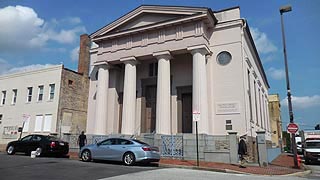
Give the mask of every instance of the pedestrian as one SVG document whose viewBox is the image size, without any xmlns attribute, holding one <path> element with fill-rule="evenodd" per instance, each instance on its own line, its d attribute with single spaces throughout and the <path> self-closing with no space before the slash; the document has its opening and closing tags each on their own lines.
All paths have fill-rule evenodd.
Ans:
<svg viewBox="0 0 320 180">
<path fill-rule="evenodd" d="M 246 161 L 245 156 L 247 155 L 247 151 L 246 140 L 245 142 L 246 138 L 246 135 L 244 135 L 240 137 L 240 140 L 238 148 L 238 153 L 240 161 L 240 166 L 238 167 L 242 168 L 246 168 L 245 165 Z"/>
<path fill-rule="evenodd" d="M 78 143 L 80 151 L 82 147 L 86 145 L 84 144 L 87 144 L 86 134 L 85 136 L 84 131 L 82 131 L 78 138 Z"/>
</svg>

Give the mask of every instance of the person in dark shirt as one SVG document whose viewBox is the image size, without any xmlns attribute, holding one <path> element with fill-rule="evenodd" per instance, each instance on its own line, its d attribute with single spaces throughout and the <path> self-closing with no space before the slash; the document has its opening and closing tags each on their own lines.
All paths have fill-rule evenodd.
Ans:
<svg viewBox="0 0 320 180">
<path fill-rule="evenodd" d="M 245 160 L 244 156 L 247 155 L 247 150 L 246 141 L 245 143 L 246 136 L 244 136 L 246 135 L 242 136 L 241 135 L 239 144 L 238 149 L 238 153 L 240 161 L 240 166 L 238 167 L 242 168 L 245 168 L 245 164 L 246 160 Z"/>
<path fill-rule="evenodd" d="M 82 147 L 85 146 L 86 142 L 87 144 L 86 134 L 85 136 L 84 131 L 82 131 L 78 138 L 78 144 L 80 148 L 80 151 Z"/>
</svg>

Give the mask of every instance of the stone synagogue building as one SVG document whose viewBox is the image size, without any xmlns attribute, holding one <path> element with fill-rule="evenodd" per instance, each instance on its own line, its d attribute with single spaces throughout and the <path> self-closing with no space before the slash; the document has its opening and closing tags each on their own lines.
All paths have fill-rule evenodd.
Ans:
<svg viewBox="0 0 320 180">
<path fill-rule="evenodd" d="M 240 8 L 236 7 L 219 11 L 214 11 L 209 8 L 143 5 L 137 8 L 91 34 L 90 38 L 97 46 L 91 48 L 90 53 L 91 60 L 87 126 L 87 135 L 104 135 L 117 134 L 138 136 L 145 133 L 166 135 L 186 133 L 195 133 L 195 122 L 192 114 L 200 114 L 198 121 L 198 130 L 199 134 L 216 135 L 226 135 L 230 132 L 236 132 L 240 135 L 245 134 L 255 138 L 257 131 L 266 131 L 266 140 L 271 140 L 268 106 L 268 93 L 269 85 L 250 31 L 249 26 L 245 19 L 240 18 Z"/>
</svg>

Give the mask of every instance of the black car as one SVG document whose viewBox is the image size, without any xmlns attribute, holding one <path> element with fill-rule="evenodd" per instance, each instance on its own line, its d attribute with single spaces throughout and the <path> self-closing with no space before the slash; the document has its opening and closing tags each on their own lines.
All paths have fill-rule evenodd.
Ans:
<svg viewBox="0 0 320 180">
<path fill-rule="evenodd" d="M 68 142 L 65 142 L 53 136 L 49 136 L 43 135 L 34 134 L 32 135 L 28 135 L 16 141 L 9 142 L 6 148 L 6 150 L 7 154 L 12 155 L 16 153 L 17 152 L 22 152 L 28 154 L 32 153 L 30 152 L 32 151 L 36 151 L 36 156 L 48 155 L 52 155 L 63 156 L 67 155 L 69 151 L 69 146 Z"/>
</svg>

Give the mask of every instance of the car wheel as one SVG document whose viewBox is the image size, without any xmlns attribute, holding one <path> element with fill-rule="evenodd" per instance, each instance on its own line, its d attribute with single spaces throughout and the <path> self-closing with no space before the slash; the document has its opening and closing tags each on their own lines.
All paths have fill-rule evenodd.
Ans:
<svg viewBox="0 0 320 180">
<path fill-rule="evenodd" d="M 92 160 L 91 156 L 91 152 L 88 150 L 84 150 L 81 154 L 81 160 L 85 162 L 88 162 Z"/>
<path fill-rule="evenodd" d="M 36 152 L 36 156 L 38 157 L 42 155 L 43 153 L 43 149 L 40 147 L 39 147 L 35 150 Z"/>
<path fill-rule="evenodd" d="M 135 162 L 135 157 L 133 153 L 129 152 L 128 152 L 124 154 L 123 159 L 123 163 L 128 166 L 133 165 Z"/>
<path fill-rule="evenodd" d="M 16 154 L 15 153 L 15 149 L 13 145 L 10 145 L 7 149 L 7 154 L 10 155 Z"/>
</svg>

